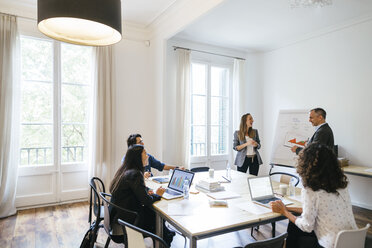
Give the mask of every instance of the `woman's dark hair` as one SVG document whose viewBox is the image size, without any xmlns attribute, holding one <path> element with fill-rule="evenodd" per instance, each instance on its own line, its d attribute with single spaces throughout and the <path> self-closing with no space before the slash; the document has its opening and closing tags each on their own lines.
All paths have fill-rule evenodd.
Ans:
<svg viewBox="0 0 372 248">
<path fill-rule="evenodd" d="M 312 143 L 305 148 L 299 155 L 299 162 L 297 167 L 297 171 L 302 178 L 304 187 L 308 187 L 315 191 L 322 189 L 329 193 L 337 193 L 337 190 L 340 189 L 346 188 L 348 183 L 347 178 L 342 171 L 337 158 L 333 151 L 325 145 L 318 143 Z"/>
<path fill-rule="evenodd" d="M 139 170 L 143 175 L 144 171 L 144 168 L 142 160 L 142 153 L 144 150 L 144 146 L 140 145 L 133 145 L 128 148 L 128 149 L 123 163 L 116 173 L 111 183 L 110 187 L 110 191 L 111 193 L 115 192 L 124 176 L 126 171 L 131 170 Z"/>
<path fill-rule="evenodd" d="M 246 113 L 241 117 L 240 126 L 238 133 L 239 140 L 245 140 L 245 136 L 247 133 L 249 137 L 252 138 L 255 136 L 255 133 L 252 127 L 248 127 L 246 123 L 248 116 L 252 115 L 250 113 Z"/>
<path fill-rule="evenodd" d="M 132 134 L 128 137 L 127 142 L 127 146 L 129 147 L 133 145 L 137 144 L 137 137 L 141 138 L 143 137 L 139 134 Z"/>
</svg>

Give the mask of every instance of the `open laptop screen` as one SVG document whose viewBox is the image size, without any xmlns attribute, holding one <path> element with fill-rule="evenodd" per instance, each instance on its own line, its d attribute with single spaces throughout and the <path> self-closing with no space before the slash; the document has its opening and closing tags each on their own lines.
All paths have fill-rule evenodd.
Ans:
<svg viewBox="0 0 372 248">
<path fill-rule="evenodd" d="M 251 196 L 252 200 L 261 199 L 269 196 L 273 196 L 272 186 L 271 184 L 271 180 L 269 176 L 261 176 L 259 177 L 252 177 L 248 178 L 248 183 Z"/>
<path fill-rule="evenodd" d="M 188 179 L 190 184 L 191 184 L 194 176 L 194 173 L 189 171 L 186 171 L 175 169 L 169 182 L 168 187 L 174 190 L 182 192 L 184 183 L 185 180 Z"/>
</svg>

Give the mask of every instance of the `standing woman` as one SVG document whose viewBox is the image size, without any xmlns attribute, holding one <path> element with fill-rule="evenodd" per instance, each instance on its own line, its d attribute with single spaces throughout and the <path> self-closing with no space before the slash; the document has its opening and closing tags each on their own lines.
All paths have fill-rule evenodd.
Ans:
<svg viewBox="0 0 372 248">
<path fill-rule="evenodd" d="M 156 193 L 145 186 L 144 177 L 144 166 L 146 166 L 148 162 L 148 156 L 145 149 L 142 145 L 134 145 L 128 148 L 123 164 L 116 173 L 110 185 L 110 191 L 112 195 L 111 202 L 126 209 L 137 212 L 138 214 L 138 226 L 148 231 L 153 232 L 155 231 L 155 214 L 152 208 L 153 203 L 161 199 L 161 195 L 164 193 L 165 189 L 161 187 L 157 189 Z M 118 218 L 122 219 L 133 224 L 134 222 L 134 216 L 129 216 L 126 214 L 115 208 L 110 206 L 109 211 L 112 218 L 110 223 L 117 223 Z"/>
<path fill-rule="evenodd" d="M 250 113 L 241 116 L 240 129 L 234 132 L 233 149 L 237 151 L 237 153 L 235 161 L 235 165 L 237 165 L 237 170 L 246 173 L 249 167 L 249 173 L 253 175 L 258 175 L 259 165 L 263 163 L 258 150 L 261 146 L 257 129 L 253 129 L 252 127 L 254 120 Z"/>
</svg>

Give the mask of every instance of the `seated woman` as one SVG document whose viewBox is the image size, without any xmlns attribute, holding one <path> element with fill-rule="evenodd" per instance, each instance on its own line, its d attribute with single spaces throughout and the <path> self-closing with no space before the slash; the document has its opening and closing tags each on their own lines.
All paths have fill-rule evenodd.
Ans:
<svg viewBox="0 0 372 248">
<path fill-rule="evenodd" d="M 123 164 L 116 173 L 110 185 L 110 191 L 112 195 L 111 202 L 126 209 L 134 211 L 138 213 L 137 225 L 141 228 L 153 233 L 155 232 L 155 213 L 152 208 L 152 204 L 156 201 L 160 200 L 165 190 L 165 189 L 161 187 L 157 189 L 156 193 L 146 187 L 144 180 L 144 168 L 147 164 L 148 156 L 143 146 L 141 145 L 134 145 L 129 148 L 126 154 Z M 110 223 L 117 223 L 118 218 L 133 224 L 135 220 L 134 216 L 129 216 L 128 214 L 122 213 L 117 209 L 111 206 L 110 206 L 109 211 L 112 218 Z M 164 237 L 165 241 L 170 243 L 171 241 L 170 237 Z M 164 228 L 164 234 L 169 236 L 169 231 Z M 120 242 L 119 238 L 118 241 L 115 242 Z"/>
<path fill-rule="evenodd" d="M 306 147 L 300 154 L 297 170 L 302 180 L 304 188 L 302 191 L 303 204 L 303 208 L 295 208 L 287 207 L 280 201 L 270 202 L 273 212 L 281 213 L 290 220 L 287 231 L 288 235 L 286 243 L 286 247 L 318 247 L 333 248 L 336 236 L 339 231 L 344 230 L 357 229 L 353 213 L 349 194 L 347 188 L 348 181 L 340 167 L 337 158 L 331 149 L 324 145 L 317 143 L 313 143 Z M 301 213 L 299 217 L 294 216 L 290 211 Z"/>
</svg>

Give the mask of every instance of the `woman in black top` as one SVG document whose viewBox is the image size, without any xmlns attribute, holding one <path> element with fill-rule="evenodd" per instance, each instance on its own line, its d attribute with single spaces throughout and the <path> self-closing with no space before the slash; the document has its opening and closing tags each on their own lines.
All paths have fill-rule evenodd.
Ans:
<svg viewBox="0 0 372 248">
<path fill-rule="evenodd" d="M 143 146 L 141 145 L 135 145 L 128 148 L 123 165 L 117 171 L 111 183 L 110 188 L 112 195 L 111 202 L 126 209 L 134 211 L 138 213 L 137 225 L 141 228 L 153 233 L 155 232 L 155 214 L 152 208 L 153 203 L 161 199 L 161 195 L 164 193 L 165 189 L 161 187 L 157 189 L 156 193 L 145 186 L 144 177 L 144 166 L 147 165 L 148 156 Z M 119 218 L 130 223 L 134 223 L 136 217 L 125 213 L 121 213 L 118 209 L 111 207 L 110 209 L 110 216 L 112 216 L 111 223 L 117 223 L 117 219 Z"/>
</svg>

